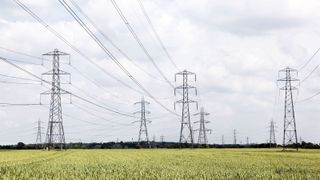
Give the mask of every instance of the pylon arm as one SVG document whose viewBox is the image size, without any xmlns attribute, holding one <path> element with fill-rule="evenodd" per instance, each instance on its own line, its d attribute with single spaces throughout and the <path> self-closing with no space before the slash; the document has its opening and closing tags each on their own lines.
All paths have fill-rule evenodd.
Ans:
<svg viewBox="0 0 320 180">
<path fill-rule="evenodd" d="M 137 112 L 133 112 L 133 114 L 141 113 L 141 111 L 135 111 Z M 145 111 L 146 114 L 151 114 L 151 112 L 149 111 Z"/>
<path fill-rule="evenodd" d="M 148 104 L 150 104 L 150 102 L 146 101 L 142 102 L 135 102 L 134 105 L 143 103 Z"/>
<path fill-rule="evenodd" d="M 61 56 L 66 55 L 70 55 L 70 54 L 63 52 L 54 50 L 54 51 L 49 52 L 41 55 L 46 56 L 58 55 Z"/>
<path fill-rule="evenodd" d="M 285 81 L 283 82 L 290 81 L 299 81 L 299 79 L 293 78 L 282 78 L 277 80 L 278 81 Z"/>
<path fill-rule="evenodd" d="M 280 88 L 280 90 L 287 90 L 289 88 L 287 87 L 283 86 L 285 87 Z M 291 86 L 291 90 L 297 90 L 299 89 L 293 86 Z"/>
</svg>

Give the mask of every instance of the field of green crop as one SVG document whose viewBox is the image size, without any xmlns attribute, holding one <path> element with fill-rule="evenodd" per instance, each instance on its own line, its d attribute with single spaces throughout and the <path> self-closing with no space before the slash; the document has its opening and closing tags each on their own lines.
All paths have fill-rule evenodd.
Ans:
<svg viewBox="0 0 320 180">
<path fill-rule="evenodd" d="M 281 150 L 257 149 L 174 149 L 136 149 L 138 150 L 129 149 L 127 150 L 78 150 L 56 151 L 31 150 L 29 151 L 0 151 L 0 179 L 320 179 L 320 150 L 302 150 L 299 152 L 281 152 Z"/>
</svg>

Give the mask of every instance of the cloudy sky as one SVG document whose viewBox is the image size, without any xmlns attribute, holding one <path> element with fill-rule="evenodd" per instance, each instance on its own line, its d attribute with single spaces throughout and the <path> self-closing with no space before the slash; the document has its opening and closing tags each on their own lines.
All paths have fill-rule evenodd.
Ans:
<svg viewBox="0 0 320 180">
<path fill-rule="evenodd" d="M 233 143 L 233 129 L 236 129 L 238 142 L 246 143 L 246 136 L 253 142 L 265 142 L 268 138 L 268 128 L 271 118 L 277 123 L 276 139 L 280 144 L 283 136 L 283 118 L 284 94 L 278 90 L 281 84 L 277 85 L 278 71 L 288 66 L 299 70 L 299 78 L 304 79 L 320 62 L 320 54 L 315 56 L 305 67 L 301 68 L 320 46 L 320 11 L 320 2 L 316 0 L 305 1 L 301 0 L 229 0 L 225 1 L 213 0 L 141 0 L 155 28 L 179 70 L 187 69 L 197 74 L 197 83 L 191 79 L 190 83 L 198 88 L 198 97 L 190 91 L 190 98 L 198 101 L 211 115 L 205 118 L 212 122 L 206 125 L 212 130 L 212 134 L 208 135 L 209 143 L 221 143 L 221 135 L 225 136 L 225 143 Z M 154 135 L 157 141 L 162 134 L 166 141 L 179 141 L 180 118 L 167 111 L 139 89 L 86 33 L 58 1 L 30 0 L 20 0 L 26 6 L 89 59 L 85 58 L 67 45 L 34 19 L 13 1 L 5 0 L 0 2 L 0 56 L 10 59 L 24 62 L 11 61 L 39 76 L 51 68 L 51 61 L 44 60 L 43 66 L 41 60 L 21 53 L 38 57 L 56 48 L 71 55 L 71 65 L 68 58 L 61 58 L 61 69 L 71 73 L 72 84 L 67 84 L 68 77 L 62 78 L 62 88 L 102 106 L 111 108 L 128 114 L 140 110 L 133 104 L 144 96 L 151 103 L 146 107 L 152 113 L 148 116 L 152 122 L 148 126 L 150 140 Z M 133 76 L 157 99 L 173 112 L 173 103 L 181 98 L 180 94 L 174 97 L 173 88 L 167 83 L 135 40 L 109 0 L 74 0 L 99 29 L 98 30 L 76 10 L 80 16 L 106 47 Z M 125 141 L 138 140 L 139 123 L 133 123 L 136 119 L 115 114 L 73 97 L 71 105 L 68 96 L 63 96 L 64 122 L 66 141 L 100 142 L 121 140 Z M 37 120 L 43 121 L 43 134 L 47 128 L 49 109 L 47 105 L 40 106 L 12 106 L 0 107 L 0 144 L 11 144 L 21 141 L 28 143 L 35 143 Z M 154 61 L 169 81 L 176 86 L 181 85 L 181 80 L 174 81 L 174 74 L 178 72 L 165 54 L 139 6 L 138 1 L 115 0 L 123 13 Z M 316 69 L 309 78 L 299 86 L 299 93 L 295 93 L 296 105 L 296 118 L 298 136 L 304 140 L 319 143 L 320 132 L 319 109 L 320 96 L 300 103 L 320 90 L 320 72 Z M 3 62 L 0 62 L 0 74 L 36 80 L 20 80 L 0 75 L 0 103 L 40 103 L 40 93 L 48 89 L 48 85 L 40 85 L 35 78 Z M 132 60 L 129 60 L 100 33 L 105 35 L 124 53 Z M 41 100 L 44 105 L 49 103 L 49 97 L 43 95 Z M 197 113 L 195 106 L 191 105 L 191 114 Z M 177 105 L 176 113 L 181 114 L 181 107 Z M 198 121 L 199 117 L 192 116 L 192 122 Z M 116 80 L 106 74 L 111 74 L 122 82 Z M 198 124 L 192 123 L 194 129 L 198 128 Z M 17 82 L 25 84 L 12 84 Z"/>
</svg>

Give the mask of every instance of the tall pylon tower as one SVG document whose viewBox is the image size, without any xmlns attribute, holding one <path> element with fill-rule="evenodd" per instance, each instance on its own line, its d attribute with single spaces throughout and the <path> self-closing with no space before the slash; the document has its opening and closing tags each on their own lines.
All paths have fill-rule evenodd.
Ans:
<svg viewBox="0 0 320 180">
<path fill-rule="evenodd" d="M 135 114 L 139 113 L 140 115 L 140 126 L 138 140 L 138 144 L 142 143 L 140 142 L 145 142 L 147 143 L 149 148 L 151 148 L 151 145 L 149 139 L 147 127 L 147 122 L 152 122 L 146 119 L 146 114 L 151 114 L 149 113 L 151 112 L 146 110 L 146 105 L 151 104 L 147 101 L 145 101 L 144 97 L 142 97 L 140 102 L 136 102 L 135 105 L 138 104 L 140 104 L 140 110 L 136 112 L 135 113 Z"/>
<path fill-rule="evenodd" d="M 40 118 L 37 122 L 37 131 L 36 144 L 37 148 L 40 147 L 42 147 L 42 128 Z"/>
<path fill-rule="evenodd" d="M 51 89 L 43 93 L 40 94 L 43 95 L 49 95 L 51 96 L 50 103 L 50 107 L 48 127 L 46 135 L 45 148 L 49 150 L 49 149 L 53 149 L 58 148 L 63 149 L 65 146 L 65 137 L 64 133 L 62 113 L 61 98 L 61 94 L 71 94 L 67 92 L 60 89 L 60 76 L 63 75 L 69 75 L 70 77 L 70 73 L 65 72 L 60 69 L 60 56 L 69 56 L 69 54 L 62 52 L 58 51 L 58 49 L 54 49 L 54 51 L 43 54 L 43 56 L 52 56 L 53 61 L 52 62 L 52 70 L 42 74 L 44 77 L 44 75 L 48 75 L 52 77 L 51 85 Z"/>
<path fill-rule="evenodd" d="M 197 91 L 196 87 L 189 85 L 188 80 L 189 82 L 189 76 L 193 76 L 195 81 L 196 81 L 196 75 L 195 73 L 185 70 L 175 74 L 175 83 L 177 80 L 177 76 L 181 76 L 182 78 L 182 85 L 175 87 L 174 92 L 175 96 L 178 89 L 182 91 L 182 99 L 179 100 L 174 103 L 174 108 L 176 108 L 176 103 L 178 103 L 182 104 L 181 119 L 180 137 L 179 140 L 180 148 L 182 143 L 191 143 L 192 147 L 194 142 L 193 133 L 190 117 L 190 108 L 189 104 L 192 103 L 196 103 L 196 107 L 198 110 L 198 105 L 197 101 L 196 101 L 189 99 L 189 89 L 193 89 L 195 90 L 195 94 L 197 95 Z"/>
<path fill-rule="evenodd" d="M 200 115 L 200 120 L 195 122 L 195 123 L 199 123 L 200 125 L 199 129 L 194 130 L 197 131 L 199 131 L 198 138 L 198 143 L 199 145 L 203 145 L 208 146 L 207 132 L 211 133 L 211 129 L 207 129 L 206 126 L 206 124 L 210 122 L 210 121 L 205 120 L 205 116 L 208 116 L 210 113 L 205 112 L 203 107 L 201 107 L 200 112 L 193 115 Z"/>
<path fill-rule="evenodd" d="M 272 147 L 273 144 L 276 145 L 275 130 L 275 123 L 272 119 L 270 122 L 269 140 L 270 147 Z"/>
<path fill-rule="evenodd" d="M 279 77 L 278 82 L 284 82 L 284 86 L 279 89 L 285 91 L 284 114 L 284 123 L 283 144 L 283 149 L 287 148 L 288 145 L 296 144 L 295 145 L 298 152 L 298 141 L 296 127 L 296 121 L 293 96 L 293 91 L 297 90 L 297 88 L 292 85 L 295 82 L 300 81 L 297 79 L 298 75 L 298 71 L 294 69 L 288 67 L 279 71 Z"/>
</svg>

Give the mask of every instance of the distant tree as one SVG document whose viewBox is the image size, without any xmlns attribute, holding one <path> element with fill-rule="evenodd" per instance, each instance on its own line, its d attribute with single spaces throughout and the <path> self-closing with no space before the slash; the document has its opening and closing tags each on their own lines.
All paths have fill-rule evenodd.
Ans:
<svg viewBox="0 0 320 180">
<path fill-rule="evenodd" d="M 23 142 L 18 142 L 17 145 L 17 149 L 25 149 L 26 146 L 25 145 Z"/>
</svg>

